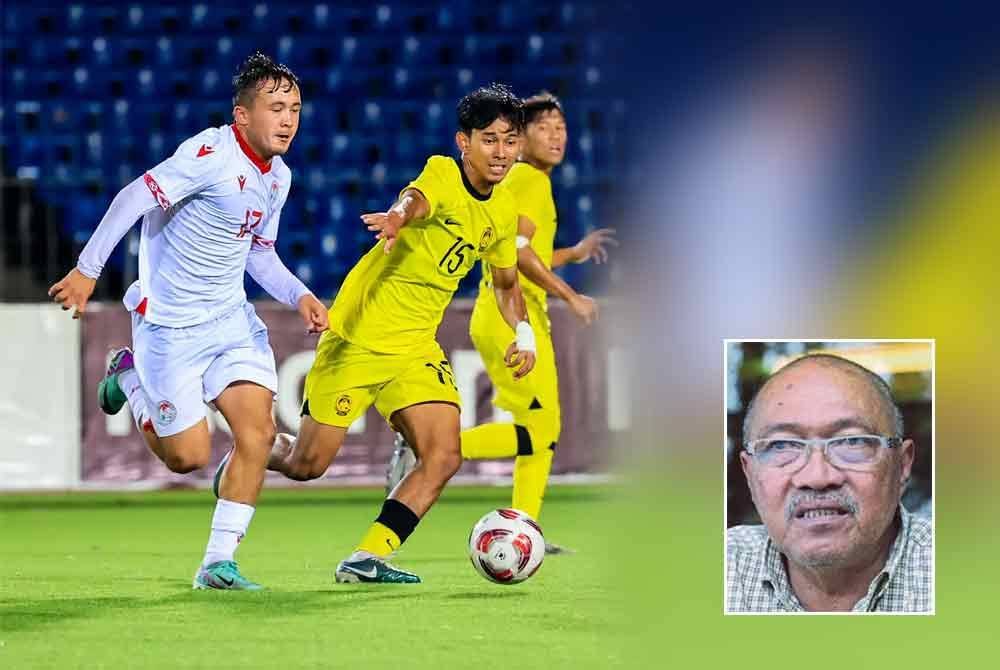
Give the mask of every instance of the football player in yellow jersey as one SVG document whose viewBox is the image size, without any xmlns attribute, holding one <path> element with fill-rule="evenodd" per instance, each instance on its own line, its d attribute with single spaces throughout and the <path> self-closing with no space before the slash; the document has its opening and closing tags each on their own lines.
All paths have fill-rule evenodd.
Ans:
<svg viewBox="0 0 1000 670">
<path fill-rule="evenodd" d="M 566 120 L 559 100 L 545 91 L 524 101 L 526 130 L 520 158 L 500 187 L 513 193 L 518 206 L 518 268 L 530 319 L 535 328 L 537 343 L 535 369 L 521 381 L 515 381 L 502 359 L 511 328 L 499 318 L 486 259 L 480 292 L 471 317 L 470 334 L 495 388 L 494 404 L 512 414 L 515 423 L 488 423 L 461 432 L 463 458 L 484 459 L 515 457 L 512 506 L 537 519 L 561 428 L 561 418 L 556 365 L 547 310 L 547 293 L 563 299 L 575 315 L 588 325 L 598 317 L 597 303 L 589 297 L 577 293 L 550 269 L 571 262 L 604 261 L 608 258 L 605 246 L 617 244 L 613 229 L 600 229 L 588 235 L 574 247 L 553 249 L 557 220 L 550 176 L 553 169 L 563 161 L 567 140 Z M 387 485 L 392 488 L 416 460 L 400 439 L 387 476 Z M 546 545 L 546 553 L 559 553 L 565 549 L 550 543 Z"/>
<path fill-rule="evenodd" d="M 354 553 L 339 564 L 334 575 L 339 582 L 420 582 L 417 576 L 389 564 L 385 559 L 405 541 L 461 464 L 459 398 L 449 363 L 434 337 L 444 312 L 461 280 L 481 258 L 488 263 L 498 316 L 512 329 L 503 363 L 515 379 L 528 375 L 535 363 L 535 340 L 517 278 L 517 210 L 510 192 L 494 187 L 506 176 L 519 151 L 524 116 L 520 100 L 505 86 L 495 84 L 467 95 L 459 102 L 456 140 L 462 159 L 432 155 L 419 176 L 405 187 L 389 211 L 361 216 L 378 241 L 349 273 L 329 312 L 330 328 L 319 340 L 315 361 L 306 379 L 300 432 L 297 439 L 286 436 L 274 445 L 268 467 L 298 481 L 322 477 L 336 455 L 352 422 L 373 404 L 394 429 L 404 435 L 419 457 L 416 467 L 393 491 Z"/>
</svg>

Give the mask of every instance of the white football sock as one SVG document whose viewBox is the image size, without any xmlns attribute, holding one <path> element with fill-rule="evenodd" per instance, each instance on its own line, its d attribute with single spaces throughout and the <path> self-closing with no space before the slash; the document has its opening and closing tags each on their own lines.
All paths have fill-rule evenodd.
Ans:
<svg viewBox="0 0 1000 670">
<path fill-rule="evenodd" d="M 118 374 L 118 384 L 127 397 L 129 407 L 133 415 L 136 425 L 140 432 L 144 429 L 144 425 L 150 418 L 145 392 L 143 390 L 136 370 L 133 368 L 124 371 Z"/>
<path fill-rule="evenodd" d="M 222 499 L 218 499 L 212 522 L 210 536 L 202 566 L 206 566 L 221 561 L 229 561 L 233 560 L 236 549 L 246 532 L 255 510 L 253 506 Z"/>
</svg>

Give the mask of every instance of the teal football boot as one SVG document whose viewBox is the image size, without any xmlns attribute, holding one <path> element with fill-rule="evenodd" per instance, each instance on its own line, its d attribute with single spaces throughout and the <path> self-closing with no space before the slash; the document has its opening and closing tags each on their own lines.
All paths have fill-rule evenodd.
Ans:
<svg viewBox="0 0 1000 670">
<path fill-rule="evenodd" d="M 241 575 L 235 561 L 220 561 L 206 566 L 200 567 L 193 581 L 193 589 L 199 590 L 206 589 L 259 591 L 265 589 L 262 585 L 252 582 Z"/>
<path fill-rule="evenodd" d="M 335 571 L 335 580 L 340 583 L 420 583 L 421 579 L 416 575 L 399 569 L 384 560 L 366 552 L 356 552 L 351 557 L 340 562 Z"/>
</svg>

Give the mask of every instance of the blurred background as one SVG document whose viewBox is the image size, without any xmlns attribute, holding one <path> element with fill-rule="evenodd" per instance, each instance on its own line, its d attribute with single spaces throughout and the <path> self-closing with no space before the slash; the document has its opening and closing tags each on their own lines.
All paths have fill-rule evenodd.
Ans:
<svg viewBox="0 0 1000 670">
<path fill-rule="evenodd" d="M 905 437 L 915 441 L 915 456 L 909 483 L 903 495 L 903 503 L 908 511 L 930 517 L 933 510 L 933 370 L 932 343 L 928 342 L 757 342 L 726 342 L 726 481 L 727 527 L 761 523 L 753 504 L 739 458 L 744 443 L 743 424 L 749 404 L 766 380 L 784 366 L 804 355 L 826 353 L 845 358 L 865 367 L 884 379 L 891 389 L 893 398 L 903 415 Z"/>
<path fill-rule="evenodd" d="M 293 189 L 284 209 L 278 250 L 289 266 L 320 295 L 330 296 L 372 240 L 357 218 L 360 212 L 385 210 L 430 154 L 454 154 L 455 106 L 460 96 L 491 81 L 509 82 L 522 97 L 547 89 L 565 100 L 572 145 L 554 176 L 560 216 L 559 243 L 573 243 L 601 218 L 603 198 L 623 154 L 616 148 L 625 107 L 605 93 L 607 55 L 622 41 L 597 22 L 593 2 L 551 4 L 512 0 L 494 5 L 460 1 L 441 3 L 376 2 L 368 3 L 300 2 L 38 3 L 15 0 L 4 2 L 2 138 L 3 218 L 0 264 L 4 271 L 0 300 L 39 300 L 53 280 L 67 271 L 118 189 L 172 153 L 180 142 L 205 128 L 232 122 L 232 77 L 243 60 L 258 48 L 291 67 L 302 81 L 301 127 L 286 159 L 294 174 Z M 138 226 L 120 247 L 99 283 L 95 298 L 117 300 L 136 275 Z M 587 266 L 568 267 L 569 278 L 585 280 Z M 462 294 L 474 293 L 474 281 L 464 283 Z"/>
<path fill-rule="evenodd" d="M 93 390 L 103 374 L 108 350 L 129 342 L 130 327 L 119 299 L 136 276 L 140 225 L 129 231 L 106 265 L 84 323 L 70 323 L 44 304 L 47 288 L 69 270 L 118 189 L 172 154 L 181 141 L 205 128 L 232 122 L 232 78 L 242 61 L 257 49 L 288 65 L 301 80 L 303 105 L 299 131 L 285 159 L 293 174 L 292 189 L 284 209 L 276 248 L 287 266 L 328 304 L 348 271 L 374 241 L 358 217 L 365 212 L 386 210 L 432 154 L 455 155 L 456 105 L 462 95 L 496 80 L 508 83 L 523 97 L 546 89 L 563 99 L 569 132 L 566 160 L 551 175 L 559 217 L 556 247 L 570 246 L 613 217 L 611 193 L 625 162 L 622 145 L 626 108 L 624 98 L 609 91 L 611 55 L 625 42 L 601 20 L 596 3 L 511 0 L 491 5 L 461 0 L 439 3 L 379 2 L 167 2 L 37 3 L 16 0 L 4 3 L 0 119 L 0 316 L 10 343 L 4 373 L 24 380 L 59 374 L 66 382 L 56 398 L 43 382 L 10 389 L 0 404 L 0 424 L 15 436 L 0 452 L 0 488 L 182 486 L 212 478 L 213 467 L 190 477 L 171 475 L 144 447 L 126 413 L 110 418 L 97 412 Z M 629 428 L 620 397 L 620 353 L 598 329 L 581 330 L 560 304 L 554 306 L 567 424 L 553 470 L 559 475 L 607 475 L 609 435 Z M 276 412 L 280 430 L 297 431 L 302 383 L 316 340 L 302 336 L 294 312 L 276 304 L 248 278 L 245 286 L 269 325 L 281 381 Z M 469 313 L 480 275 L 478 268 L 463 281 L 440 335 L 463 392 L 463 427 L 505 416 L 490 406 L 490 385 L 467 334 Z M 329 474 L 330 482 L 375 482 L 391 452 L 392 434 L 373 410 L 353 427 L 344 450 Z M 608 266 L 570 263 L 557 271 L 581 291 L 603 296 L 619 274 L 615 257 Z M 471 462 L 458 480 L 507 478 L 513 464 Z M 221 416 L 210 410 L 217 461 L 231 442 Z M 48 404 L 65 409 L 55 423 L 40 408 Z M 52 445 L 43 459 L 37 444 Z"/>
</svg>

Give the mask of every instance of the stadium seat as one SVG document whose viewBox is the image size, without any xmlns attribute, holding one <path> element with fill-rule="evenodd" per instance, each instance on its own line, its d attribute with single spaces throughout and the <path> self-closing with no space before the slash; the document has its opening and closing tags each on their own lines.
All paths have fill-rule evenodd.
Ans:
<svg viewBox="0 0 1000 670">
<path fill-rule="evenodd" d="M 564 96 L 572 138 L 566 164 L 557 170 L 553 180 L 567 199 L 561 205 L 561 228 L 574 233 L 594 221 L 593 209 L 580 208 L 580 196 L 595 194 L 615 158 L 614 130 L 623 123 L 623 108 L 610 105 L 600 93 L 609 75 L 603 68 L 611 53 L 623 46 L 594 26 L 591 5 L 568 0 L 557 3 L 505 0 L 488 7 L 458 0 L 413 5 L 393 0 L 370 3 L 281 3 L 265 0 L 151 4 L 134 1 L 124 4 L 11 2 L 5 6 L 2 74 L 3 157 L 8 174 L 24 166 L 42 181 L 70 182 L 93 178 L 101 211 L 119 187 L 173 152 L 179 143 L 203 129 L 228 123 L 231 117 L 230 80 L 240 61 L 257 46 L 289 64 L 301 78 L 304 104 L 299 134 L 287 158 L 296 176 L 282 234 L 296 227 L 309 237 L 301 263 L 321 286 L 334 286 L 358 256 L 371 246 L 371 235 L 356 223 L 359 213 L 386 208 L 431 153 L 454 154 L 455 104 L 460 95 L 496 79 L 509 82 L 521 96 L 547 89 Z M 44 192 L 52 197 L 65 192 L 53 187 Z M 318 261 L 324 247 L 330 264 Z"/>
</svg>

